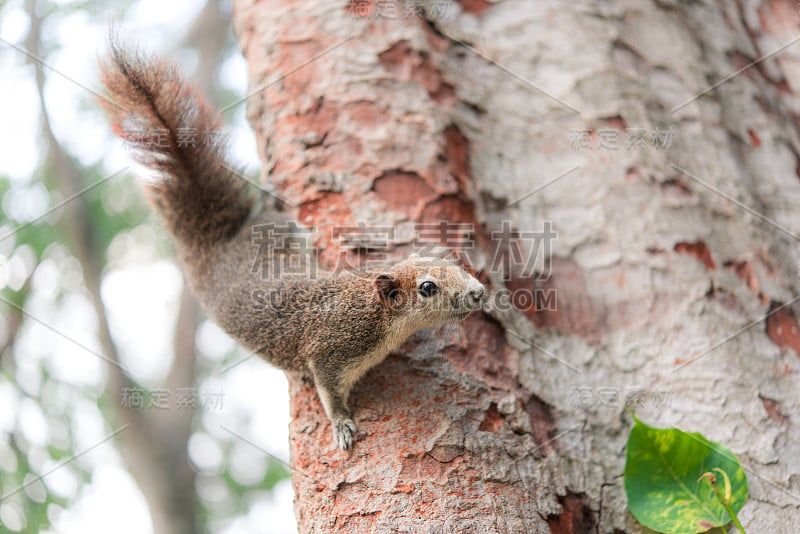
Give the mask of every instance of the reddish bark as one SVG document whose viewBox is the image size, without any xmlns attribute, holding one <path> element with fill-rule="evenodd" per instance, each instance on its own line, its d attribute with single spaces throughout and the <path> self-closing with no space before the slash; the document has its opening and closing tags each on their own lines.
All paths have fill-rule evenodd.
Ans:
<svg viewBox="0 0 800 534">
<path fill-rule="evenodd" d="M 772 303 L 769 314 L 766 321 L 766 332 L 769 337 L 776 345 L 782 349 L 789 348 L 793 349 L 796 354 L 800 356 L 800 326 L 793 312 L 790 308 L 781 308 L 779 303 Z"/>
<path fill-rule="evenodd" d="M 705 243 L 701 241 L 691 243 L 683 242 L 675 244 L 674 248 L 675 252 L 688 254 L 701 261 L 708 270 L 715 270 L 716 266 L 708 247 Z"/>
<path fill-rule="evenodd" d="M 516 531 L 543 524 L 542 518 L 560 512 L 555 496 L 543 499 L 533 487 L 536 458 L 554 449 L 553 416 L 516 378 L 518 354 L 507 349 L 503 331 L 489 316 L 477 315 L 457 327 L 415 336 L 401 350 L 371 372 L 355 387 L 350 402 L 359 431 L 353 452 L 339 451 L 332 442 L 330 425 L 308 378 L 290 377 L 292 421 L 290 429 L 296 508 L 301 532 L 372 532 L 392 526 L 438 525 L 448 531 L 460 531 L 459 525 L 482 526 L 490 530 L 506 524 Z M 317 227 L 323 267 L 331 268 L 342 244 L 330 238 L 331 227 L 362 222 L 478 224 L 470 183 L 469 146 L 466 138 L 446 117 L 456 102 L 452 86 L 445 82 L 437 64 L 442 59 L 421 19 L 384 21 L 347 17 L 336 21 L 349 29 L 337 36 L 309 9 L 287 10 L 282 2 L 239 3 L 238 19 L 273 25 L 275 32 L 268 38 L 249 27 L 238 30 L 249 65 L 269 65 L 272 76 L 289 72 L 315 54 L 343 41 L 343 35 L 359 35 L 359 40 L 342 44 L 338 52 L 322 57 L 253 96 L 253 110 L 269 110 L 274 117 L 266 160 L 274 162 L 270 174 L 281 194 L 299 202 L 298 217 L 303 224 Z M 364 58 L 373 74 L 367 85 L 348 72 L 347 54 Z M 335 193 L 318 187 L 313 177 L 325 173 L 336 176 Z M 259 115 L 254 120 L 260 147 L 266 146 L 269 130 Z M 261 85 L 269 76 L 255 69 L 253 86 Z M 410 250 L 405 245 L 389 252 L 397 260 Z M 410 120 L 414 125 L 412 135 L 397 135 Z M 316 143 L 305 151 L 301 139 L 310 135 Z M 393 28 L 405 37 L 386 37 Z"/>
</svg>

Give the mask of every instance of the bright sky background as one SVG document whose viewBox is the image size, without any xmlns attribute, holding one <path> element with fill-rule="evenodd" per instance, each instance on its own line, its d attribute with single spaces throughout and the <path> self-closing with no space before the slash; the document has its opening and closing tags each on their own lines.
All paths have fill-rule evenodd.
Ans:
<svg viewBox="0 0 800 534">
<path fill-rule="evenodd" d="M 216 473 L 227 453 L 235 477 L 244 481 L 260 480 L 266 466 L 264 453 L 243 441 L 235 441 L 232 451 L 222 451 L 216 438 L 231 439 L 220 425 L 230 427 L 279 458 L 288 461 L 288 396 L 285 375 L 254 357 L 222 374 L 226 364 L 221 359 L 235 344 L 213 324 L 206 322 L 197 334 L 203 361 L 214 370 L 198 390 L 221 394 L 223 407 L 202 411 L 204 432 L 197 432 L 189 442 L 190 455 L 199 472 L 199 493 L 202 499 L 215 500 L 225 496 L 207 473 Z M 171 341 L 182 280 L 177 264 L 168 257 L 158 257 L 149 244 L 166 238 L 139 228 L 118 238 L 111 246 L 112 266 L 105 278 L 101 293 L 108 308 L 113 334 L 122 351 L 122 362 L 142 384 L 156 387 L 170 365 Z M 140 534 L 152 532 L 145 501 L 110 441 L 75 460 L 92 470 L 92 482 L 82 488 L 68 469 L 56 470 L 43 479 L 50 491 L 66 496 L 78 494 L 73 505 L 54 514 L 52 532 L 81 534 L 106 532 Z M 125 34 L 155 50 L 168 50 L 178 39 L 202 3 L 190 0 L 141 0 L 124 19 L 112 12 L 92 20 L 87 12 L 78 12 L 56 25 L 45 23 L 44 37 L 62 43 L 63 49 L 47 60 L 51 67 L 89 88 L 98 89 L 96 61 L 105 44 L 107 21 L 115 15 Z M 96 444 L 111 433 L 95 403 L 77 391 L 100 395 L 103 385 L 103 362 L 95 355 L 29 320 L 16 345 L 18 387 L 27 392 L 49 391 L 39 378 L 42 366 L 73 389 L 51 388 L 51 402 L 72 403 L 79 451 Z M 20 188 L 3 203 L 2 210 L 19 224 L 37 218 L 55 203 L 44 188 L 27 186 L 38 162 L 38 106 L 31 67 L 20 53 L 0 41 L 0 112 L 4 127 L 0 129 L 0 147 L 6 147 L 0 160 L 0 173 L 9 175 Z M 86 166 L 101 161 L 109 175 L 131 165 L 128 153 L 112 137 L 100 114 L 86 113 L 86 90 L 61 76 L 48 71 L 46 98 L 57 137 Z M 59 288 L 80 288 L 80 277 L 65 251 L 54 250 L 53 258 L 43 261 L 36 273 L 27 311 L 71 338 L 99 352 L 92 305 L 79 291 L 56 303 Z M 56 465 L 44 451 L 46 443 L 66 434 L 65 424 L 48 418 L 39 407 L 0 377 L 0 469 L 8 468 L 11 456 L 5 437 L 19 423 L 22 435 L 32 444 L 31 462 L 42 473 Z M 249 513 L 228 526 L 219 525 L 213 530 L 227 534 L 242 532 L 281 533 L 296 532 L 290 482 L 284 481 L 270 494 L 254 494 Z M 10 258 L 11 238 L 0 245 L 0 286 L 14 287 L 33 266 L 29 251 L 19 250 Z M 233 158 L 248 165 L 254 177 L 259 164 L 252 134 L 243 122 L 244 106 L 224 118 L 239 123 L 234 135 Z M 10 0 L 0 19 L 0 38 L 19 46 L 29 24 L 21 0 Z M 224 63 L 221 84 L 244 95 L 246 86 L 246 63 L 238 54 Z M 107 184 L 112 205 L 115 195 L 140 194 L 133 167 Z M 10 503 L 0 504 L 0 521 L 8 527 L 23 520 Z M 26 498 L 35 498 L 39 482 L 28 487 Z M 241 359 L 248 354 L 239 348 Z"/>
</svg>

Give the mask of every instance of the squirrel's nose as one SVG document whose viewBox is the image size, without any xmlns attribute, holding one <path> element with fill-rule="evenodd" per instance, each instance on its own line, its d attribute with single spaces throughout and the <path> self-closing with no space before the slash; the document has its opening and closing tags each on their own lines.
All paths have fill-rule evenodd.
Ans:
<svg viewBox="0 0 800 534">
<path fill-rule="evenodd" d="M 476 304 L 480 303 L 483 297 L 485 291 L 482 286 L 479 288 L 473 289 L 469 291 L 469 295 L 472 299 L 472 301 Z"/>
</svg>

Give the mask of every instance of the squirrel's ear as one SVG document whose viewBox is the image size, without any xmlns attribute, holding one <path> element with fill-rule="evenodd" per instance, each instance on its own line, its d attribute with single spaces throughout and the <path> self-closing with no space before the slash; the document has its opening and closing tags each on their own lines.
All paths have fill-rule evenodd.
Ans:
<svg viewBox="0 0 800 534">
<path fill-rule="evenodd" d="M 378 298 L 384 305 L 388 305 L 398 297 L 400 289 L 398 280 L 391 274 L 387 273 L 381 273 L 375 278 L 374 283 L 377 290 Z"/>
</svg>

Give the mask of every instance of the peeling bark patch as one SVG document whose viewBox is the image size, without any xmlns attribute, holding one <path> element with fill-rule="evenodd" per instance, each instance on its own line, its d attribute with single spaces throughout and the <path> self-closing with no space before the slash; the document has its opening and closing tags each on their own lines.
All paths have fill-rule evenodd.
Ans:
<svg viewBox="0 0 800 534">
<path fill-rule="evenodd" d="M 786 422 L 789 418 L 780 410 L 780 406 L 778 402 L 772 399 L 759 395 L 766 412 L 770 418 L 782 424 Z"/>
<path fill-rule="evenodd" d="M 733 271 L 743 284 L 756 296 L 765 304 L 768 302 L 766 297 L 760 290 L 760 285 L 752 263 L 748 261 L 740 261 L 728 260 L 723 265 L 724 267 Z"/>
<path fill-rule="evenodd" d="M 678 253 L 690 254 L 703 263 L 708 270 L 715 270 L 716 266 L 711 255 L 709 248 L 703 241 L 698 241 L 693 243 L 682 242 L 677 243 L 674 247 L 674 251 Z"/>
<path fill-rule="evenodd" d="M 442 81 L 439 87 L 439 89 L 430 94 L 433 100 L 441 104 L 450 104 L 456 101 L 457 95 L 454 87 L 450 84 L 444 81 Z"/>
<path fill-rule="evenodd" d="M 428 52 L 413 48 L 407 40 L 401 40 L 379 55 L 379 60 L 384 69 L 395 79 L 402 82 L 414 81 L 426 90 L 431 97 L 438 102 L 442 102 L 455 100 L 455 92 L 453 87 L 442 79 L 441 73 L 436 66 L 432 63 Z"/>
<path fill-rule="evenodd" d="M 790 348 L 794 350 L 797 355 L 800 355 L 800 327 L 795 316 L 793 311 L 789 308 L 779 308 L 783 303 L 772 302 L 770 306 L 770 311 L 766 320 L 766 332 L 768 336 L 776 345 L 782 349 Z"/>
<path fill-rule="evenodd" d="M 662 182 L 661 185 L 662 190 L 672 192 L 679 196 L 685 196 L 687 197 L 692 196 L 692 192 L 688 185 L 682 180 L 678 178 L 671 178 Z"/>
<path fill-rule="evenodd" d="M 389 208 L 406 214 L 409 219 L 413 218 L 414 213 L 419 203 L 430 199 L 435 195 L 435 191 L 429 187 L 421 177 L 415 173 L 394 170 L 385 172 L 374 181 L 373 189 L 389 207 Z"/>
<path fill-rule="evenodd" d="M 451 40 L 443 35 L 438 29 L 433 21 L 428 19 L 425 17 L 420 17 L 419 19 L 428 44 L 433 52 L 443 52 L 448 49 L 451 44 Z"/>
<path fill-rule="evenodd" d="M 356 102 L 348 103 L 340 109 L 340 114 L 344 117 L 346 117 L 355 124 L 358 128 L 370 128 L 374 129 L 384 127 L 390 120 L 389 110 L 382 106 L 370 101 L 361 100 Z"/>
<path fill-rule="evenodd" d="M 492 6 L 492 3 L 485 0 L 459 0 L 459 4 L 460 4 L 464 12 L 476 15 L 481 15 Z"/>
<path fill-rule="evenodd" d="M 446 221 L 449 223 L 467 223 L 477 225 L 478 224 L 475 218 L 474 207 L 471 201 L 466 200 L 459 195 L 452 194 L 445 195 L 427 205 L 424 210 L 421 217 L 424 222 Z"/>
<path fill-rule="evenodd" d="M 773 35 L 778 36 L 785 33 L 792 34 L 797 31 L 798 19 L 798 13 L 795 2 L 788 0 L 771 0 L 763 3 L 757 10 L 760 23 L 764 31 Z"/>
<path fill-rule="evenodd" d="M 631 167 L 626 170 L 625 179 L 632 182 L 642 179 L 641 174 L 638 169 L 634 167 Z"/>
<path fill-rule="evenodd" d="M 335 125 L 340 112 L 339 107 L 321 98 L 315 101 L 313 106 L 304 114 L 287 115 L 279 120 L 276 124 L 276 135 L 286 136 L 288 138 L 297 138 L 302 139 L 307 138 L 308 134 L 313 132 L 319 139 L 326 136 Z"/>
<path fill-rule="evenodd" d="M 351 213 L 349 201 L 344 195 L 337 193 L 324 193 L 320 197 L 310 201 L 301 203 L 298 212 L 298 218 L 301 223 L 309 226 L 314 225 L 318 228 L 328 229 L 334 227 L 351 225 Z M 315 245 L 320 252 L 318 259 L 323 268 L 332 269 L 336 264 L 341 251 L 338 246 L 331 246 L 329 233 L 322 232 Z"/>
<path fill-rule="evenodd" d="M 451 175 L 457 180 L 463 191 L 469 174 L 469 146 L 468 141 L 458 128 L 457 126 L 451 124 L 444 130 L 445 144 L 445 155 Z"/>
<path fill-rule="evenodd" d="M 562 507 L 562 514 L 555 516 L 548 516 L 547 521 L 552 534 L 586 534 L 595 532 L 597 527 L 597 522 L 593 512 L 589 506 L 589 501 L 588 496 L 584 493 L 568 493 L 564 496 L 558 496 L 558 500 Z"/>
<path fill-rule="evenodd" d="M 598 321 L 596 307 L 589 296 L 585 274 L 579 265 L 574 260 L 554 257 L 551 260 L 551 278 L 544 280 L 529 278 L 519 281 L 511 280 L 505 285 L 513 292 L 519 288 L 523 288 L 537 296 L 532 306 L 521 310 L 536 326 L 543 328 L 551 328 L 559 332 L 577 335 L 590 344 L 595 346 L 601 342 L 605 327 Z"/>
<path fill-rule="evenodd" d="M 328 152 L 316 152 L 323 150 L 329 133 L 334 130 L 340 115 L 340 110 L 337 105 L 326 101 L 322 98 L 317 98 L 309 109 L 301 113 L 290 114 L 276 119 L 274 134 L 275 139 L 294 139 L 299 140 L 299 144 L 286 153 L 285 157 L 276 158 L 272 160 L 273 166 L 270 171 L 273 176 L 284 176 L 284 181 L 288 181 L 299 172 L 308 172 L 302 159 L 297 157 L 300 151 L 308 150 L 307 143 L 312 140 L 311 144 L 318 143 L 315 147 L 315 161 L 317 168 L 325 167 L 329 170 L 344 168 L 342 152 L 347 152 L 340 148 L 336 151 Z M 303 97 L 303 92 L 307 90 L 306 85 L 292 86 L 295 91 L 291 93 Z M 346 150 L 352 150 L 357 154 L 361 152 L 361 147 L 349 145 Z M 298 199 L 299 195 L 290 195 Z"/>
<path fill-rule="evenodd" d="M 619 115 L 614 116 L 601 118 L 598 121 L 602 128 L 606 128 L 616 129 L 621 131 L 625 131 L 627 127 L 626 121 Z"/>
<path fill-rule="evenodd" d="M 628 66 L 637 72 L 642 74 L 648 72 L 648 62 L 639 50 L 631 44 L 622 39 L 616 39 L 613 43 L 613 47 L 612 52 L 615 63 L 622 65 Z"/>
<path fill-rule="evenodd" d="M 695 205 L 698 201 L 689 186 L 679 178 L 673 177 L 660 182 L 661 200 L 662 204 L 668 207 L 683 207 L 689 205 Z"/>
<path fill-rule="evenodd" d="M 559 442 L 555 439 L 556 431 L 556 426 L 555 419 L 550 406 L 535 395 L 531 395 L 530 399 L 524 404 L 524 408 L 529 417 L 533 437 L 539 451 L 543 456 L 552 451 L 558 451 L 559 447 Z"/>
<path fill-rule="evenodd" d="M 505 421 L 504 417 L 498 410 L 497 403 L 492 402 L 484 414 L 484 418 L 477 430 L 495 433 L 501 429 Z"/>
<path fill-rule="evenodd" d="M 297 67 L 307 63 L 309 58 L 315 57 L 334 43 L 312 38 L 301 40 L 294 40 L 286 35 L 286 40 L 282 40 L 276 48 L 273 61 L 269 65 L 268 73 L 283 73 L 280 84 L 282 90 L 271 90 L 268 84 L 265 88 L 270 94 L 270 107 L 286 105 L 287 107 L 297 109 L 295 105 L 283 104 L 280 99 L 302 101 L 308 100 L 309 94 L 318 94 L 317 90 L 310 93 L 309 88 L 316 87 L 321 81 L 319 75 L 321 71 L 317 69 Z M 318 67 L 330 58 L 325 59 L 321 57 L 316 66 Z M 271 100 L 274 96 L 277 100 Z"/>
<path fill-rule="evenodd" d="M 428 454 L 421 455 L 409 455 L 401 459 L 399 469 L 397 470 L 400 474 L 398 484 L 411 484 L 411 482 L 405 482 L 405 479 L 423 481 L 429 483 L 442 484 L 446 484 L 450 469 L 460 467 L 460 463 L 457 459 L 454 464 L 446 465 L 439 461 Z"/>
<path fill-rule="evenodd" d="M 484 314 L 480 314 L 466 320 L 461 325 L 463 345 L 455 345 L 445 353 L 450 363 L 460 372 L 479 377 L 491 387 L 506 390 L 511 390 L 517 385 L 517 378 L 510 372 L 508 348 L 502 326 L 489 316 Z"/>
<path fill-rule="evenodd" d="M 349 222 L 351 213 L 348 202 L 342 194 L 334 193 L 325 193 L 318 198 L 307 202 L 303 202 L 299 207 L 298 218 L 304 224 L 308 224 L 312 222 L 328 227 L 336 224 L 340 225 L 344 225 Z"/>
<path fill-rule="evenodd" d="M 760 138 L 757 134 L 753 129 L 748 129 L 747 132 L 750 139 L 752 145 L 756 148 L 757 148 L 761 146 L 761 142 Z"/>
<path fill-rule="evenodd" d="M 415 488 L 415 484 L 397 484 L 392 492 L 393 493 L 402 493 L 409 494 L 413 492 Z"/>
</svg>

